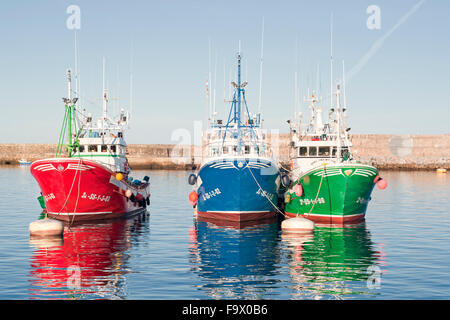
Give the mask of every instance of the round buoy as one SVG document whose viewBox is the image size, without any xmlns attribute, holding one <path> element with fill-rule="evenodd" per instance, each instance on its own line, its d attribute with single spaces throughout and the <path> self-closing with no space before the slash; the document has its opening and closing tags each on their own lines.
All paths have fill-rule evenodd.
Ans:
<svg viewBox="0 0 450 320">
<path fill-rule="evenodd" d="M 133 194 L 131 190 L 127 189 L 125 192 L 125 196 L 128 198 L 130 198 L 132 195 Z"/>
<path fill-rule="evenodd" d="M 384 190 L 387 186 L 387 181 L 384 179 L 380 178 L 377 183 L 378 188 L 382 190 Z"/>
<path fill-rule="evenodd" d="M 53 219 L 47 218 L 43 218 L 45 219 L 35 221 L 29 224 L 29 231 L 31 236 L 60 236 L 63 234 L 64 228 L 64 223 L 60 221 Z"/>
<path fill-rule="evenodd" d="M 298 217 L 294 218 L 292 218 L 286 219 L 282 222 L 281 227 L 284 232 L 298 233 L 311 232 L 314 230 L 314 222 L 310 220 L 304 218 Z"/>
<path fill-rule="evenodd" d="M 295 185 L 293 189 L 294 189 L 295 194 L 297 197 L 301 197 L 303 193 L 303 188 L 301 184 L 299 183 L 296 185 Z"/>
<path fill-rule="evenodd" d="M 115 176 L 116 180 L 121 181 L 123 178 L 123 174 L 121 173 L 117 173 Z"/>
<path fill-rule="evenodd" d="M 192 205 L 193 204 L 197 203 L 198 198 L 198 194 L 194 191 L 193 191 L 189 194 L 188 199 L 189 197 L 189 201 Z"/>
</svg>

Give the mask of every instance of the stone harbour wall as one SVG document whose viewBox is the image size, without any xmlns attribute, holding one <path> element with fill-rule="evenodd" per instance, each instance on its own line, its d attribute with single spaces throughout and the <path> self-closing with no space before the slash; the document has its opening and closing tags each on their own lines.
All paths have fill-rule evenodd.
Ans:
<svg viewBox="0 0 450 320">
<path fill-rule="evenodd" d="M 352 153 L 354 158 L 364 163 L 371 164 L 381 169 L 406 170 L 434 170 L 438 168 L 450 169 L 450 134 L 436 135 L 393 135 L 371 134 L 355 134 L 350 137 L 353 144 Z M 189 170 L 198 166 L 202 158 L 202 151 L 200 146 L 165 144 L 129 144 L 128 149 L 128 157 L 130 165 L 133 169 L 155 169 Z M 22 158 L 31 161 L 39 159 L 55 157 L 56 144 L 0 144 L 0 165 L 17 165 Z M 282 164 L 289 165 L 289 134 L 281 134 L 277 137 L 269 137 L 271 143 L 275 150 L 278 149 L 278 158 Z"/>
</svg>

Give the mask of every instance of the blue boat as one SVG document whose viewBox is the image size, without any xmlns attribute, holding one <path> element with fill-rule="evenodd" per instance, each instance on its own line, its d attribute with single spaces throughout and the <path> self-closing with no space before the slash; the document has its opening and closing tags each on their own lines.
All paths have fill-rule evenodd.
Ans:
<svg viewBox="0 0 450 320">
<path fill-rule="evenodd" d="M 189 175 L 189 183 L 194 186 L 193 197 L 189 199 L 197 211 L 197 216 L 225 221 L 254 221 L 266 219 L 276 216 L 278 201 L 278 193 L 280 185 L 280 175 L 276 161 L 273 157 L 270 145 L 267 141 L 267 134 L 261 127 L 261 113 L 250 115 L 245 97 L 245 88 L 247 82 L 241 83 L 241 57 L 240 52 L 237 57 L 238 70 L 237 75 L 237 83 L 232 82 L 234 90 L 227 122 L 223 124 L 221 120 L 212 119 L 209 129 L 204 132 L 202 163 L 197 173 Z"/>
</svg>

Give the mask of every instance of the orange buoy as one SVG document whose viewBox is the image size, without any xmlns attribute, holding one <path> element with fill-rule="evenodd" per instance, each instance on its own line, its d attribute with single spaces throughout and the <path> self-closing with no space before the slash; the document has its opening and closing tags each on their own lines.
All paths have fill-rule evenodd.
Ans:
<svg viewBox="0 0 450 320">
<path fill-rule="evenodd" d="M 387 186 L 387 181 L 385 179 L 381 178 L 380 178 L 377 183 L 378 188 L 382 190 L 384 190 Z"/>
<path fill-rule="evenodd" d="M 194 191 L 192 191 L 189 195 L 189 202 L 193 204 L 197 203 L 198 198 L 198 194 Z"/>
<path fill-rule="evenodd" d="M 123 174 L 121 173 L 117 173 L 115 176 L 116 180 L 121 181 L 123 178 Z"/>
</svg>

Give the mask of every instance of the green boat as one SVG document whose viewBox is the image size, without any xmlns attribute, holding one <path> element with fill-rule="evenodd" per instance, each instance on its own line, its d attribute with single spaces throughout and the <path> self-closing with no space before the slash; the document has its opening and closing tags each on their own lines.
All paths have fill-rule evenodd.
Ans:
<svg viewBox="0 0 450 320">
<path fill-rule="evenodd" d="M 336 108 L 330 107 L 329 123 L 322 124 L 322 109 L 316 106 L 317 98 L 313 95 L 310 100 L 311 119 L 306 128 L 302 131 L 300 114 L 294 124 L 290 122 L 290 153 L 291 167 L 290 178 L 292 182 L 285 194 L 285 214 L 289 217 L 301 216 L 317 222 L 330 224 L 358 223 L 364 220 L 367 207 L 371 197 L 372 191 L 376 183 L 383 190 L 386 186 L 386 182 L 380 178 L 377 168 L 354 160 L 351 153 L 351 142 L 348 133 L 350 129 L 346 127 L 345 106 L 341 108 L 340 101 L 340 89 L 338 84 L 336 93 L 337 103 Z"/>
</svg>

